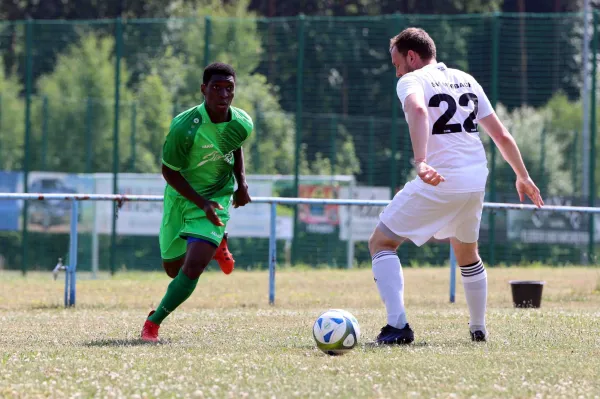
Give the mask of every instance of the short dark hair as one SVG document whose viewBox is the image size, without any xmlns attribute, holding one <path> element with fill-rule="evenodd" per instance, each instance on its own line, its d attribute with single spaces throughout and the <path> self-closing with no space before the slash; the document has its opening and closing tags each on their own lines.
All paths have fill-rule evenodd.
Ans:
<svg viewBox="0 0 600 399">
<path fill-rule="evenodd" d="M 216 62 L 209 65 L 204 69 L 203 76 L 203 83 L 208 84 L 212 77 L 216 75 L 225 76 L 232 76 L 235 81 L 236 76 L 235 72 L 232 66 L 228 64 Z"/>
<path fill-rule="evenodd" d="M 411 50 L 417 53 L 423 60 L 429 60 L 436 57 L 436 47 L 433 40 L 426 31 L 420 28 L 411 27 L 402 31 L 402 32 L 390 39 L 390 51 L 395 46 L 399 52 L 405 56 Z"/>
</svg>

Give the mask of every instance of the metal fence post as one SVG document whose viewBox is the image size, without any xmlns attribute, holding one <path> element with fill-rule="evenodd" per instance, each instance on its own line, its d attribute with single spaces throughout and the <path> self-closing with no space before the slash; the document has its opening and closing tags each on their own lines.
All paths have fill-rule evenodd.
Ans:
<svg viewBox="0 0 600 399">
<path fill-rule="evenodd" d="M 210 57 L 210 45 L 212 30 L 212 21 L 210 16 L 205 16 L 205 35 L 204 40 L 205 38 L 204 47 L 204 65 L 205 67 L 209 65 Z"/>
<path fill-rule="evenodd" d="M 571 178 L 573 187 L 581 187 L 578 184 L 578 162 L 572 162 L 571 169 Z M 580 132 L 574 131 L 573 145 L 571 155 L 572 159 L 577 159 L 578 155 L 579 155 L 577 149 L 579 148 L 578 145 L 579 142 L 578 139 Z M 575 189 L 575 192 L 578 192 L 578 189 Z"/>
<path fill-rule="evenodd" d="M 390 145 L 391 154 L 390 169 L 390 197 L 393 198 L 395 194 L 397 183 L 397 164 L 396 160 L 398 131 L 398 122 L 397 124 L 398 116 L 398 102 L 395 91 L 393 91 L 392 105 Z"/>
<path fill-rule="evenodd" d="M 452 244 L 450 242 L 450 303 L 454 303 L 456 295 L 455 296 L 456 290 L 456 275 L 457 263 L 454 251 L 453 250 Z"/>
<path fill-rule="evenodd" d="M 255 111 L 254 126 L 253 134 L 254 134 L 253 142 L 252 147 L 252 170 L 256 173 L 260 173 L 260 153 L 259 148 L 262 125 L 263 120 L 262 119 L 261 106 L 257 101 L 254 106 Z"/>
<path fill-rule="evenodd" d="M 374 155 L 374 118 L 369 116 L 368 133 L 368 149 L 367 154 L 368 152 L 367 165 L 367 181 L 369 186 L 373 186 L 373 177 Z"/>
<path fill-rule="evenodd" d="M 492 41 L 491 70 L 492 74 L 491 81 L 491 93 L 490 100 L 493 107 L 495 108 L 497 104 L 498 92 L 498 73 L 499 51 L 499 13 L 494 13 L 492 20 Z M 490 140 L 491 169 L 490 172 L 490 199 L 491 203 L 496 201 L 496 151 L 495 144 Z M 489 217 L 489 255 L 488 264 L 492 267 L 495 263 L 495 215 L 494 210 L 490 210 Z"/>
<path fill-rule="evenodd" d="M 336 167 L 336 153 L 337 151 L 336 144 L 338 128 L 337 114 L 331 114 L 330 125 L 330 132 L 331 130 L 330 141 L 331 152 L 330 163 L 330 171 L 332 176 L 336 175 L 335 171 Z"/>
<path fill-rule="evenodd" d="M 594 208 L 595 204 L 596 190 L 595 178 L 596 156 L 596 99 L 597 79 L 596 75 L 597 71 L 598 34 L 598 27 L 599 19 L 598 10 L 593 10 L 593 27 L 592 50 L 592 77 L 591 98 L 590 121 L 590 160 L 589 173 L 590 177 L 589 182 L 590 186 L 589 201 L 589 206 Z M 589 261 L 592 265 L 596 263 L 595 256 L 595 236 L 594 215 L 591 213 L 589 221 L 589 241 L 588 245 Z"/>
<path fill-rule="evenodd" d="M 92 173 L 93 157 L 93 146 L 92 123 L 92 101 L 90 97 L 86 97 L 86 121 L 85 125 L 86 143 L 86 164 L 85 169 L 86 173 Z"/>
<path fill-rule="evenodd" d="M 30 146 L 31 124 L 31 100 L 33 80 L 32 74 L 33 66 L 32 52 L 33 42 L 33 25 L 34 21 L 31 19 L 27 19 L 26 26 L 26 52 L 25 85 L 26 90 L 25 113 L 25 130 L 24 147 L 23 170 L 23 191 L 27 193 L 28 189 L 30 166 Z M 28 264 L 28 254 L 29 250 L 28 245 L 28 201 L 24 201 L 23 205 L 22 220 L 22 274 L 26 276 Z"/>
<path fill-rule="evenodd" d="M 336 151 L 337 153 L 336 143 L 338 127 L 337 114 L 332 113 L 330 117 L 330 159 L 330 165 L 331 185 L 334 186 L 336 170 Z M 333 240 L 328 238 L 327 243 L 327 254 L 328 262 L 331 266 L 335 266 L 337 263 L 336 259 L 333 255 L 334 251 L 332 250 L 333 244 Z M 351 211 L 351 208 L 348 209 Z M 332 191 L 332 195 L 334 194 Z"/>
<path fill-rule="evenodd" d="M 69 256 L 69 263 L 66 272 L 66 277 L 65 298 L 69 298 L 65 302 L 65 307 L 71 306 L 75 306 L 76 296 L 76 274 L 77 262 L 78 240 L 78 201 L 73 199 L 71 205 L 70 235 Z"/>
<path fill-rule="evenodd" d="M 275 277 L 276 255 L 276 211 L 277 203 L 273 202 L 270 205 L 270 226 L 269 249 L 269 304 L 272 305 L 274 304 L 275 296 Z"/>
<path fill-rule="evenodd" d="M 137 108 L 135 100 L 131 105 L 131 127 L 130 125 L 131 133 L 131 142 L 130 140 L 131 149 L 130 172 L 135 172 L 136 154 L 136 139 L 137 117 Z"/>
<path fill-rule="evenodd" d="M 42 106 L 42 145 L 41 156 L 42 160 L 41 165 L 42 170 L 46 170 L 47 166 L 48 139 L 48 113 L 49 115 L 48 106 L 49 106 L 48 101 L 48 97 L 44 95 Z"/>
<path fill-rule="evenodd" d="M 546 180 L 545 162 L 546 160 L 546 131 L 545 126 L 542 130 L 542 135 L 540 141 L 540 159 L 539 170 L 540 168 L 539 177 L 539 187 L 542 192 L 546 192 L 547 187 Z"/>
<path fill-rule="evenodd" d="M 299 191 L 299 180 L 300 150 L 302 138 L 303 90 L 303 75 L 305 35 L 304 33 L 305 27 L 305 15 L 298 15 L 298 29 L 297 34 L 298 38 L 296 82 L 296 111 L 295 122 L 296 126 L 295 133 L 295 143 L 294 188 L 294 197 L 298 197 Z M 298 228 L 298 205 L 294 205 L 294 214 L 293 231 L 294 235 L 292 239 L 291 261 L 292 265 L 296 263 L 298 250 L 297 246 Z"/>
<path fill-rule="evenodd" d="M 113 194 L 118 194 L 118 189 L 119 152 L 119 144 L 120 88 L 120 65 L 122 54 L 123 24 L 122 18 L 117 18 L 115 22 L 115 88 L 114 111 L 113 142 Z M 110 256 L 110 270 L 112 276 L 116 271 L 116 231 L 117 205 L 116 202 L 113 211 Z"/>
</svg>

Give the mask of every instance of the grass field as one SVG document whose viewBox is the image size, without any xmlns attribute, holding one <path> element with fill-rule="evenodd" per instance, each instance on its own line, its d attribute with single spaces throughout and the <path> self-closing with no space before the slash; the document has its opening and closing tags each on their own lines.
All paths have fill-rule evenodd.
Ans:
<svg viewBox="0 0 600 399">
<path fill-rule="evenodd" d="M 277 275 L 276 306 L 268 306 L 268 275 L 264 272 L 234 272 L 230 277 L 212 271 L 203 275 L 193 296 L 164 322 L 161 328 L 162 345 L 144 344 L 137 339 L 147 312 L 160 300 L 169 280 L 162 274 L 129 272 L 93 280 L 80 275 L 76 309 L 62 309 L 63 281 L 53 281 L 50 274 L 31 273 L 25 278 L 14 272 L 0 272 L 0 397 L 253 397 L 338 397 L 343 398 L 382 397 L 390 398 L 407 397 L 600 397 L 600 269 L 568 268 L 508 268 L 488 270 L 490 289 L 488 315 L 489 343 L 471 343 L 468 334 L 468 314 L 459 280 L 455 305 L 448 302 L 448 269 L 405 269 L 407 314 L 417 339 L 410 347 L 373 348 L 364 344 L 373 339 L 385 322 L 385 314 L 369 269 L 350 270 L 280 271 Z M 312 323 L 321 312 L 332 307 L 349 309 L 359 320 L 362 330 L 361 345 L 347 355 L 332 358 L 316 350 L 311 333 Z M 546 281 L 541 309 L 513 309 L 508 281 L 512 279 L 541 279 Z"/>
</svg>

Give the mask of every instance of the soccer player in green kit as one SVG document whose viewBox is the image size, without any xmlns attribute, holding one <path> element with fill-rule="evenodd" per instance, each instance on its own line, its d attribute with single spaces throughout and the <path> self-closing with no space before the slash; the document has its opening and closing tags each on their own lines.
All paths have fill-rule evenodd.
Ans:
<svg viewBox="0 0 600 399">
<path fill-rule="evenodd" d="M 205 101 L 201 104 L 181 113 L 173 119 L 163 148 L 162 173 L 167 183 L 164 196 L 164 213 L 159 238 L 163 266 L 168 275 L 173 278 L 164 297 L 155 311 L 150 312 L 140 335 L 143 341 L 158 342 L 158 332 L 161 322 L 190 296 L 194 290 L 201 274 L 212 258 L 216 259 L 225 273 L 229 274 L 233 269 L 233 260 L 227 249 L 225 235 L 225 228 L 230 216 L 228 210 L 233 198 L 233 207 L 243 206 L 251 201 L 246 181 L 242 145 L 253 129 L 252 119 L 243 110 L 231 106 L 235 91 L 235 71 L 229 64 L 213 63 L 204 69 L 202 89 Z M 238 188 L 234 191 L 236 179 Z"/>
</svg>

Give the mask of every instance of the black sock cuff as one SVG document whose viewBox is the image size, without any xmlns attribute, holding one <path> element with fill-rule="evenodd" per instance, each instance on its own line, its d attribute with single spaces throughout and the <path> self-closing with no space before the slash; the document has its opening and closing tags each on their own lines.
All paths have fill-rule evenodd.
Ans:
<svg viewBox="0 0 600 399">
<path fill-rule="evenodd" d="M 466 277 L 470 277 L 483 273 L 485 270 L 484 266 L 481 260 L 479 260 L 479 261 L 473 264 L 468 265 L 464 266 L 460 266 L 461 274 L 462 276 Z"/>
<path fill-rule="evenodd" d="M 397 256 L 397 253 L 394 251 L 388 250 L 384 250 L 379 252 L 378 252 L 372 257 L 372 261 L 374 261 L 381 258 L 385 256 Z"/>
</svg>

